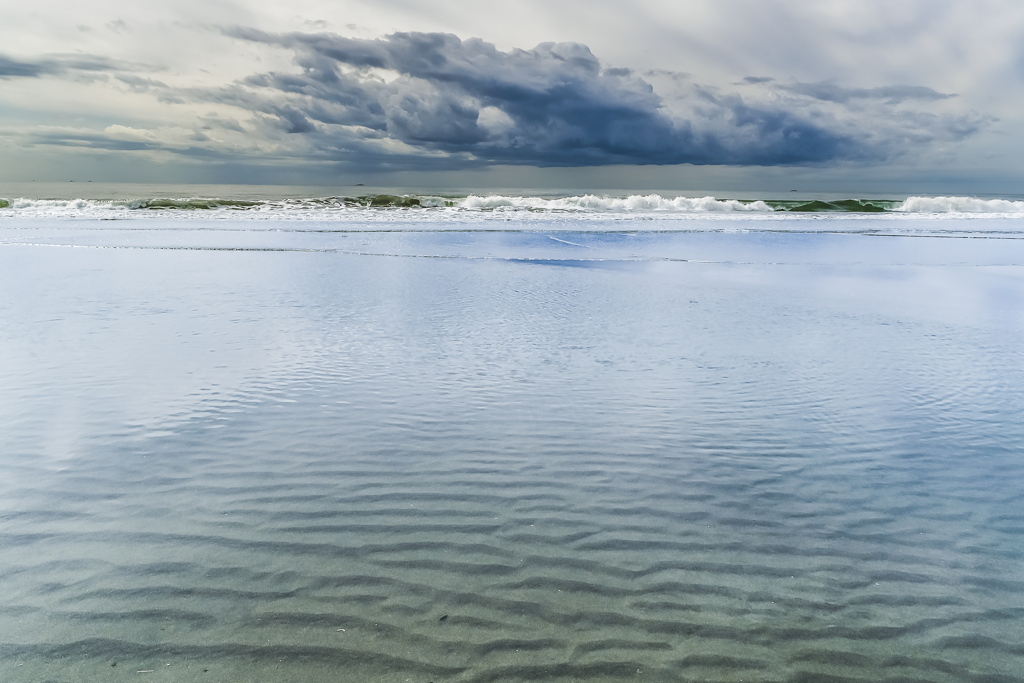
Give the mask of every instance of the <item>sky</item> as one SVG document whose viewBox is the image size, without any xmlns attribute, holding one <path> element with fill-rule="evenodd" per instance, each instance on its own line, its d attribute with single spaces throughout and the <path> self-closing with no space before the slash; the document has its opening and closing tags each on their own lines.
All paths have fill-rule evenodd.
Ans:
<svg viewBox="0 0 1024 683">
<path fill-rule="evenodd" d="M 0 180 L 159 182 L 541 186 L 639 188 L 805 189 L 989 193 L 1024 193 L 1024 2 L 1005 0 L 826 0 L 559 1 L 512 0 L 488 5 L 447 0 L 297 0 L 293 2 L 174 0 L 158 5 L 108 1 L 0 0 L 3 18 L 0 46 Z"/>
</svg>

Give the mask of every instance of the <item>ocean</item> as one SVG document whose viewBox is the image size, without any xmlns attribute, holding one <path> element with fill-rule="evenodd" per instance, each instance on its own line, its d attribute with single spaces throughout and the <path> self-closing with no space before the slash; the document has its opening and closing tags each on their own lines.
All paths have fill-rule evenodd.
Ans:
<svg viewBox="0 0 1024 683">
<path fill-rule="evenodd" d="M 403 188 L 153 187 L 39 183 L 0 187 L 0 680 L 72 683 L 136 681 L 476 683 L 514 681 L 911 681 L 1001 683 L 1024 680 L 1024 197 L 948 197 L 485 191 L 436 192 Z"/>
</svg>

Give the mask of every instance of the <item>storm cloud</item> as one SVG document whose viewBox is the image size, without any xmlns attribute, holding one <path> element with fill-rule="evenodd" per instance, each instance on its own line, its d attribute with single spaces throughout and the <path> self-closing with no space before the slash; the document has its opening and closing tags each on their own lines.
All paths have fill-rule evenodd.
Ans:
<svg viewBox="0 0 1024 683">
<path fill-rule="evenodd" d="M 0 71 L 0 176 L 12 179 L 76 177 L 234 180 L 282 182 L 441 182 L 442 173 L 454 183 L 491 177 L 496 187 L 535 182 L 648 186 L 652 183 L 719 184 L 714 178 L 758 178 L 790 190 L 790 177 L 857 179 L 869 187 L 878 178 L 1008 179 L 1021 177 L 1023 6 L 1011 0 L 815 3 L 804 0 L 639 0 L 635 4 L 518 0 L 466 10 L 457 0 L 309 0 L 298 6 L 254 0 L 144 4 L 44 0 L 7 7 Z"/>
<path fill-rule="evenodd" d="M 0 79 L 64 79 L 89 83 L 105 82 L 133 96 L 151 98 L 169 110 L 209 106 L 218 110 L 153 125 L 118 119 L 101 129 L 51 128 L 24 134 L 19 144 L 209 160 L 294 165 L 312 163 L 385 170 L 464 169 L 485 166 L 588 167 L 612 165 L 701 165 L 758 166 L 874 164 L 890 161 L 938 142 L 963 139 L 982 129 L 990 120 L 970 113 L 929 110 L 955 97 L 923 86 L 897 85 L 850 89 L 835 82 L 783 82 L 771 77 L 745 77 L 732 91 L 702 84 L 688 71 L 672 69 L 637 70 L 603 64 L 584 43 L 542 43 L 533 48 L 503 51 L 483 40 L 444 33 L 397 32 L 378 39 L 359 39 L 331 33 L 274 33 L 243 27 L 217 29 L 237 46 L 253 48 L 277 67 L 204 86 L 152 77 L 160 68 L 82 54 L 22 59 L 0 56 Z"/>
<path fill-rule="evenodd" d="M 605 68 L 587 46 L 576 43 L 543 43 L 530 50 L 502 51 L 482 40 L 437 33 L 396 33 L 378 40 L 360 40 L 332 34 L 274 34 L 242 28 L 225 29 L 230 37 L 291 50 L 300 73 L 271 72 L 252 76 L 241 84 L 252 96 L 248 104 L 279 118 L 282 128 L 291 133 L 328 136 L 335 126 L 361 126 L 416 149 L 458 154 L 461 159 L 491 163 L 567 166 L 618 164 L 799 164 L 846 160 L 880 160 L 886 153 L 846 132 L 824 126 L 799 113 L 750 103 L 738 96 L 722 97 L 696 92 L 697 105 L 686 117 L 674 113 L 649 83 L 628 69 Z M 238 92 L 224 92 L 219 101 L 238 101 Z"/>
</svg>

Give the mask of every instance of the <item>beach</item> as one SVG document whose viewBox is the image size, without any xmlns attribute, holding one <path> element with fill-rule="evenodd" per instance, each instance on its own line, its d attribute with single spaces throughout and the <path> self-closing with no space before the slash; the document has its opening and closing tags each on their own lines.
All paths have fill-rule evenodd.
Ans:
<svg viewBox="0 0 1024 683">
<path fill-rule="evenodd" d="M 563 196 L 520 202 L 464 193 L 406 208 L 291 197 L 233 197 L 250 205 L 148 209 L 127 199 L 11 198 L 0 214 L 0 545 L 0 678 L 13 681 L 624 681 L 1021 681 L 1024 668 L 1024 516 L 1020 513 L 1024 476 L 1024 215 L 1012 202 L 981 213 L 947 201 L 900 213 L 900 198 L 883 198 L 885 211 L 791 213 L 744 195 L 730 208 L 669 198 L 598 205 Z M 168 190 L 181 201 L 210 200 Z"/>
</svg>

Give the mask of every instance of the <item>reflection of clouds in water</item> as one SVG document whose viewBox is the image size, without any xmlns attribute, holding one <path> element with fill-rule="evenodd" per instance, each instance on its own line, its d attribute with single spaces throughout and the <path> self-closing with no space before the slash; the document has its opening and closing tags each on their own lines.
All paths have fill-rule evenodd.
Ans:
<svg viewBox="0 0 1024 683">
<path fill-rule="evenodd" d="M 236 404 L 261 399 L 261 392 L 250 387 L 288 357 L 288 330 L 294 327 L 295 310 L 255 295 L 264 279 L 279 280 L 276 264 L 267 259 L 256 268 L 201 253 L 181 257 L 184 252 L 124 252 L 48 249 L 22 253 L 18 267 L 7 270 L 10 278 L 19 273 L 42 286 L 13 303 L 22 315 L 38 316 L 38 333 L 28 340 L 9 340 L 8 359 L 31 370 L 31 385 L 9 385 L 17 404 L 4 407 L 40 422 L 55 457 L 72 452 L 81 438 L 149 437 L 200 416 L 240 409 Z"/>
<path fill-rule="evenodd" d="M 980 267 L 994 258 L 1020 262 L 1024 242 L 788 233 L 558 233 L 536 232 L 365 233 L 357 237 L 370 255 L 189 250 L 209 236 L 184 231 L 175 250 L 5 246 L 0 251 L 0 286 L 19 297 L 2 301 L 3 413 L 25 416 L 0 436 L 25 455 L 68 449 L 59 474 L 37 457 L 0 460 L 4 528 L 0 580 L 20 618 L 0 621 L 0 642 L 16 643 L 0 666 L 44 675 L 56 657 L 88 683 L 109 679 L 111 660 L 123 671 L 149 670 L 148 661 L 232 671 L 238 677 L 272 681 L 284 664 L 298 679 L 317 680 L 341 665 L 361 679 L 542 678 L 553 670 L 575 679 L 609 671 L 674 679 L 682 671 L 733 680 L 755 669 L 780 680 L 797 673 L 875 680 L 878 662 L 896 656 L 907 675 L 925 679 L 940 665 L 966 679 L 979 665 L 1006 677 L 1020 670 L 1005 606 L 1020 591 L 1019 523 L 1006 515 L 1021 491 L 1021 300 L 989 294 L 1021 291 L 1023 267 Z M 273 233 L 280 223 L 266 222 L 266 236 L 237 231 L 216 238 L 301 243 L 309 233 Z M 833 632 L 861 655 L 836 660 Z M 77 228 L 63 224 L 63 242 L 75 242 Z"/>
<path fill-rule="evenodd" d="M 466 259 L 483 267 L 542 265 L 672 277 L 681 268 L 702 268 L 706 277 L 730 287 L 772 286 L 799 298 L 801 289 L 853 306 L 852 315 L 905 315 L 952 324 L 1012 324 L 1020 301 L 1017 271 L 962 268 L 958 264 L 1021 265 L 1024 257 L 1014 240 L 942 240 L 839 235 L 692 233 L 367 233 L 277 232 L 277 224 L 263 222 L 256 231 L 166 231 L 170 223 L 154 220 L 128 231 L 68 230 L 66 224 L 53 231 L 53 240 L 145 247 L 129 251 L 21 248 L 28 257 L 7 275 L 45 283 L 12 303 L 26 315 L 47 315 L 34 339 L 7 340 L 8 356 L 35 368 L 35 386 L 48 385 L 45 395 L 28 386 L 12 385 L 15 397 L 4 409 L 39 422 L 51 458 L 73 454 L 81 439 L 114 437 L 95 430 L 97 424 L 118 424 L 121 436 L 154 438 L 196 419 L 218 416 L 218 427 L 259 401 L 293 400 L 280 393 L 291 377 L 310 377 L 311 386 L 334 377 L 387 373 L 388 355 L 403 344 L 388 327 L 406 315 L 402 308 L 418 285 L 419 266 L 387 255 Z M 322 308 L 331 281 L 310 280 L 303 268 L 321 269 L 329 263 L 371 265 L 379 292 L 340 292 L 332 307 Z M 235 244 L 245 248 L 343 248 L 342 254 L 179 251 L 207 245 L 225 248 Z M 357 325 L 358 334 L 345 340 L 332 339 L 320 325 L 327 311 Z M 422 302 L 452 322 L 463 314 L 430 300 Z M 49 237 L 43 227 L 30 239 L 44 243 Z M 402 334 L 417 335 L 415 325 Z"/>
<path fill-rule="evenodd" d="M 45 468 L 58 471 L 66 467 L 66 462 L 75 458 L 83 444 L 91 435 L 87 429 L 87 413 L 84 409 L 84 402 L 80 399 L 71 399 L 55 393 L 51 397 L 52 403 L 48 406 L 49 410 L 40 422 L 39 454 L 45 464 Z M 38 406 L 35 412 L 39 414 L 43 406 Z"/>
</svg>

